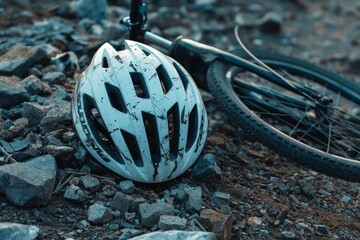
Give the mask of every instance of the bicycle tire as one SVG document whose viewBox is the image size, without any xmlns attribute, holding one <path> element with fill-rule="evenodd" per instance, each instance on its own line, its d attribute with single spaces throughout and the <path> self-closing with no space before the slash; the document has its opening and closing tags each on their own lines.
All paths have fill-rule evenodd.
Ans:
<svg viewBox="0 0 360 240">
<path fill-rule="evenodd" d="M 233 66 L 217 58 L 209 67 L 207 74 L 207 82 L 211 93 L 217 100 L 220 105 L 229 115 L 236 125 L 242 129 L 247 136 L 261 143 L 274 150 L 286 158 L 293 160 L 314 170 L 325 174 L 331 176 L 351 181 L 360 182 L 360 161 L 331 154 L 307 145 L 285 134 L 272 126 L 257 115 L 243 103 L 243 102 L 237 95 L 230 81 L 226 79 L 227 71 Z M 320 81 L 329 81 L 337 87 L 341 92 L 349 91 L 356 94 L 360 94 L 360 89 L 358 86 L 354 87 L 354 82 L 332 72 L 308 62 L 294 58 L 271 52 L 261 51 L 253 51 L 254 55 L 265 63 L 272 62 L 272 67 L 285 65 L 296 68 L 300 73 L 307 74 L 316 74 L 320 79 Z M 249 56 L 240 50 L 232 53 L 249 60 Z M 360 98 L 355 100 L 360 103 Z"/>
</svg>

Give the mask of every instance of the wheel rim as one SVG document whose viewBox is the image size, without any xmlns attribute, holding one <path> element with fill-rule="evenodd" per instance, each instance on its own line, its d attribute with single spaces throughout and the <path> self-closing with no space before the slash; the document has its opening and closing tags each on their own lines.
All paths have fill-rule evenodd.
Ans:
<svg viewBox="0 0 360 240">
<path fill-rule="evenodd" d="M 241 69 L 237 67 L 232 67 L 228 68 L 226 75 L 227 80 L 232 82 L 232 89 L 244 104 L 254 113 L 264 121 L 278 130 L 294 139 L 323 152 L 349 159 L 360 159 L 360 100 L 357 92 L 352 89 L 341 86 L 341 84 L 325 76 L 308 69 L 304 69 L 299 66 L 272 60 L 263 60 L 263 61 L 290 81 L 300 83 L 318 92 L 332 101 L 324 103 L 307 100 L 295 93 L 261 78 L 255 74 Z M 333 89 L 341 89 L 338 91 Z"/>
</svg>

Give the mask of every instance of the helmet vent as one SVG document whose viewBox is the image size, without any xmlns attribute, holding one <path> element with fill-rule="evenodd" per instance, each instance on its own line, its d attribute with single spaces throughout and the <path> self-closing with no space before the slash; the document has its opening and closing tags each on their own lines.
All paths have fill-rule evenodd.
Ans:
<svg viewBox="0 0 360 240">
<path fill-rule="evenodd" d="M 186 91 L 188 87 L 189 82 L 188 78 L 185 74 L 184 72 L 177 63 L 173 62 L 173 66 L 174 66 L 179 75 L 185 90 Z"/>
<path fill-rule="evenodd" d="M 137 167 L 143 167 L 143 165 L 144 165 L 142 160 L 140 151 L 138 143 L 135 136 L 126 131 L 122 129 L 121 128 L 121 132 L 131 155 L 134 162 Z"/>
<path fill-rule="evenodd" d="M 143 98 L 149 98 L 149 94 L 146 85 L 145 80 L 142 74 L 143 73 L 135 72 L 130 72 L 131 78 L 132 79 L 135 90 L 138 97 Z"/>
<path fill-rule="evenodd" d="M 102 67 L 104 68 L 108 68 L 109 67 L 108 62 L 106 57 L 103 57 L 102 62 Z"/>
<path fill-rule="evenodd" d="M 96 151 L 100 148 L 96 145 L 94 140 L 114 159 L 121 164 L 125 164 L 117 149 L 110 135 L 105 126 L 95 102 L 93 98 L 86 94 L 84 94 L 83 99 L 85 112 L 85 116 L 88 123 L 90 129 L 84 129 L 84 132 L 87 133 L 87 141 L 86 141 L 89 145 L 89 147 L 93 148 L 97 153 L 102 151 Z M 108 161 L 105 155 L 101 155 L 104 161 Z M 90 138 L 91 134 L 95 138 L 93 139 Z"/>
<path fill-rule="evenodd" d="M 161 65 L 157 67 L 156 70 L 157 73 L 164 93 L 165 95 L 170 90 L 172 86 L 172 82 L 170 78 L 163 65 Z"/>
<path fill-rule="evenodd" d="M 114 108 L 120 111 L 121 112 L 126 113 L 127 111 L 126 105 L 123 98 L 119 88 L 116 87 L 108 83 L 105 83 L 105 87 L 109 97 L 110 102 L 113 108 Z"/>
<path fill-rule="evenodd" d="M 147 137 L 149 145 L 150 152 L 152 157 L 152 161 L 155 163 L 159 163 L 161 158 L 160 153 L 160 143 L 159 139 L 158 130 L 156 122 L 156 117 L 153 115 L 142 111 L 142 115 L 146 132 Z"/>
<path fill-rule="evenodd" d="M 149 56 L 150 54 L 151 53 L 143 49 L 142 50 L 146 56 Z"/>
<path fill-rule="evenodd" d="M 197 105 L 195 105 L 191 111 L 189 116 L 188 129 L 188 134 L 187 138 L 186 151 L 188 151 L 193 145 L 196 139 L 196 138 L 198 131 L 198 120 Z"/>
<path fill-rule="evenodd" d="M 180 127 L 179 110 L 179 109 L 178 105 L 176 102 L 171 108 L 168 112 L 167 116 L 169 131 L 170 151 L 171 157 L 172 159 L 176 159 L 178 154 Z"/>
</svg>

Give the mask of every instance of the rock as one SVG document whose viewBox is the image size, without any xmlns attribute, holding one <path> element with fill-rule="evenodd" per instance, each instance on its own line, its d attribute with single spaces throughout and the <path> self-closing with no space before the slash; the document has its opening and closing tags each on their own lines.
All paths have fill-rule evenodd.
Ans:
<svg viewBox="0 0 360 240">
<path fill-rule="evenodd" d="M 94 204 L 89 207 L 87 214 L 88 219 L 87 219 L 90 223 L 97 224 L 103 224 L 107 223 L 111 221 L 113 217 L 112 211 L 108 208 L 100 204 Z"/>
<path fill-rule="evenodd" d="M 79 61 L 75 53 L 73 52 L 66 52 L 58 55 L 54 58 L 52 60 L 53 63 L 58 67 L 59 71 L 63 72 L 68 76 L 73 76 L 76 71 L 77 73 L 80 69 L 79 65 Z"/>
<path fill-rule="evenodd" d="M 87 229 L 89 226 L 89 222 L 87 220 L 84 220 L 80 221 L 80 222 L 76 224 L 76 228 L 79 229 Z"/>
<path fill-rule="evenodd" d="M 187 220 L 184 218 L 183 218 L 176 216 L 166 215 L 162 215 L 159 220 L 158 225 L 160 229 L 165 230 L 184 230 L 186 227 Z"/>
<path fill-rule="evenodd" d="M 0 239 L 17 240 L 36 240 L 39 235 L 40 231 L 38 227 L 31 225 L 25 225 L 16 223 L 0 222 Z"/>
<path fill-rule="evenodd" d="M 76 1 L 73 1 L 70 6 L 72 11 L 76 15 L 81 18 L 88 18 L 97 21 L 103 20 L 106 18 L 107 2 L 106 0 L 80 0 Z"/>
<path fill-rule="evenodd" d="M 27 77 L 23 80 L 19 82 L 27 91 L 30 95 L 38 95 L 43 96 L 48 95 L 52 93 L 52 90 L 49 85 L 41 81 L 38 77 L 34 75 L 31 75 Z"/>
<path fill-rule="evenodd" d="M 231 238 L 232 232 L 231 232 L 234 219 L 229 215 L 225 215 L 217 212 L 211 209 L 206 209 L 202 211 L 201 210 L 200 216 L 198 220 L 208 231 L 214 232 L 217 238 L 219 239 L 230 240 Z"/>
<path fill-rule="evenodd" d="M 175 188 L 172 192 L 172 196 L 173 195 L 175 200 L 181 203 L 185 202 L 187 198 L 187 196 L 184 190 L 176 189 Z"/>
<path fill-rule="evenodd" d="M 42 81 L 51 84 L 49 85 L 58 84 L 62 82 L 65 81 L 66 77 L 64 73 L 60 72 L 47 72 L 49 73 L 44 73 L 46 74 L 42 77 Z"/>
<path fill-rule="evenodd" d="M 117 192 L 114 197 L 110 203 L 110 207 L 115 210 L 117 210 L 123 213 L 128 211 L 130 207 L 132 204 L 133 200 L 131 196 L 126 194 L 120 193 L 122 192 Z"/>
<path fill-rule="evenodd" d="M 47 113 L 40 123 L 41 130 L 44 132 L 50 132 L 59 129 L 63 129 L 65 124 L 66 125 L 70 125 L 72 124 L 71 111 L 71 103 L 70 103 L 66 101 L 57 101 L 51 108 Z"/>
<path fill-rule="evenodd" d="M 85 194 L 81 188 L 72 184 L 66 188 L 65 192 L 63 197 L 68 200 L 76 202 L 84 202 L 87 198 L 86 194 Z"/>
<path fill-rule="evenodd" d="M 95 177 L 88 175 L 83 177 L 82 178 L 82 183 L 85 189 L 89 190 L 91 192 L 96 192 L 100 189 L 101 185 L 100 181 Z"/>
<path fill-rule="evenodd" d="M 17 139 L 11 142 L 10 143 L 0 139 L 0 144 L 4 149 L 7 153 L 11 153 L 15 152 L 20 151 L 28 147 L 30 143 L 26 140 L 21 140 Z"/>
<path fill-rule="evenodd" d="M 329 227 L 325 225 L 314 225 L 316 231 L 323 234 L 328 234 L 329 231 Z"/>
<path fill-rule="evenodd" d="M 47 108 L 41 105 L 35 103 L 25 102 L 23 106 L 23 116 L 29 119 L 29 124 L 30 126 L 34 126 L 40 123 L 41 120 L 45 117 L 47 112 Z"/>
<path fill-rule="evenodd" d="M 261 238 L 262 239 L 267 239 L 268 238 L 270 233 L 268 233 L 270 232 L 264 229 L 260 229 L 262 230 L 259 230 L 259 235 Z"/>
<path fill-rule="evenodd" d="M 46 52 L 43 48 L 39 46 L 33 47 L 27 47 L 21 44 L 17 44 L 11 48 L 8 52 L 0 57 L 0 74 L 8 75 L 12 75 L 12 74 L 16 75 L 20 77 L 24 77 L 28 74 L 28 69 L 32 67 L 36 64 L 47 63 L 50 59 Z"/>
<path fill-rule="evenodd" d="M 258 24 L 260 31 L 264 32 L 262 33 L 277 34 L 281 32 L 282 17 L 279 14 L 272 12 L 270 12 L 268 13 L 260 19 L 258 20 Z"/>
<path fill-rule="evenodd" d="M 215 10 L 214 7 L 215 3 L 216 5 L 217 0 L 195 0 L 194 4 L 194 8 L 197 10 L 208 12 L 211 12 Z"/>
<path fill-rule="evenodd" d="M 262 223 L 262 219 L 258 217 L 250 217 L 247 219 L 247 223 L 250 227 L 251 225 L 252 230 L 253 228 L 254 230 L 259 228 L 260 227 Z"/>
<path fill-rule="evenodd" d="M 113 186 L 109 185 L 105 185 L 102 190 L 102 193 L 107 197 L 113 197 L 115 195 L 115 191 L 118 190 Z"/>
<path fill-rule="evenodd" d="M 75 151 L 73 147 L 65 146 L 47 145 L 45 147 L 45 151 L 50 154 L 54 156 L 55 158 L 61 162 L 66 162 L 70 160 L 74 152 Z"/>
<path fill-rule="evenodd" d="M 9 201 L 16 205 L 23 206 L 33 206 L 31 207 L 43 206 L 47 204 L 51 198 L 51 195 L 55 185 L 57 167 L 55 159 L 50 155 L 46 155 L 34 158 L 22 163 L 18 162 L 0 167 L 0 192 L 5 194 Z"/>
<path fill-rule="evenodd" d="M 220 208 L 225 205 L 225 206 L 229 206 L 230 204 L 230 198 L 231 198 L 230 194 L 226 193 L 223 193 L 218 191 L 214 193 L 212 197 L 210 197 L 210 201 L 218 207 Z"/>
<path fill-rule="evenodd" d="M 54 100 L 58 100 L 71 101 L 71 97 L 70 94 L 68 94 L 65 90 L 61 89 L 57 89 L 51 96 L 51 98 L 56 99 Z"/>
<path fill-rule="evenodd" d="M 13 139 L 20 135 L 25 131 L 27 130 L 28 123 L 28 119 L 26 118 L 18 118 L 13 122 L 13 126 L 12 126 L 8 129 L 0 129 L 0 139 L 4 139 L 5 140 L 9 139 Z"/>
<path fill-rule="evenodd" d="M 134 223 L 134 222 L 136 218 L 136 213 L 132 212 L 131 213 L 127 212 L 125 212 L 124 215 L 125 220 L 127 220 L 129 222 Z"/>
<path fill-rule="evenodd" d="M 84 163 L 86 159 L 87 150 L 84 147 L 80 146 L 77 149 L 76 147 L 76 152 L 74 154 L 75 159 L 81 162 L 82 163 Z"/>
<path fill-rule="evenodd" d="M 305 179 L 300 179 L 298 182 L 298 183 L 300 186 L 302 193 L 306 196 L 310 198 L 313 198 L 315 196 L 316 192 L 316 184 L 314 184 L 314 179 L 307 178 Z"/>
<path fill-rule="evenodd" d="M 118 39 L 122 38 L 128 34 L 128 30 L 117 23 L 107 22 L 104 27 L 104 32 L 101 34 L 103 43 L 104 42 L 109 42 L 109 41 Z"/>
<path fill-rule="evenodd" d="M 294 232 L 290 231 L 282 231 L 281 233 L 284 239 L 294 239 L 296 238 L 296 234 Z"/>
<path fill-rule="evenodd" d="M 342 202 L 347 203 L 345 204 L 350 203 L 352 202 L 352 198 L 349 196 L 344 196 L 339 200 Z"/>
<path fill-rule="evenodd" d="M 201 187 L 189 187 L 185 189 L 185 193 L 188 195 L 188 199 L 185 205 L 185 208 L 190 211 L 200 211 L 203 202 L 202 197 L 202 192 Z"/>
<path fill-rule="evenodd" d="M 130 194 L 134 193 L 134 188 L 135 190 L 134 183 L 130 180 L 124 180 L 126 181 L 121 181 L 119 184 L 119 186 L 122 192 L 128 194 Z"/>
<path fill-rule="evenodd" d="M 28 99 L 28 93 L 25 88 L 21 85 L 16 77 L 14 77 L 0 76 L 0 108 L 7 108 L 18 104 Z M 0 64 L 1 66 L 1 61 Z"/>
<path fill-rule="evenodd" d="M 215 158 L 213 154 L 207 153 L 202 157 L 197 160 L 193 166 L 191 174 L 192 177 L 198 180 L 201 180 L 207 182 L 207 181 L 211 181 L 211 182 L 220 180 L 222 175 L 221 171 L 216 162 Z"/>
<path fill-rule="evenodd" d="M 161 215 L 174 215 L 175 213 L 173 206 L 167 203 L 159 202 L 161 203 L 155 203 L 151 204 L 147 203 L 140 204 L 139 209 L 139 213 L 141 218 L 141 222 L 144 226 L 148 227 L 152 227 L 153 225 L 157 224 Z"/>
<path fill-rule="evenodd" d="M 156 232 L 149 233 L 132 238 L 128 239 L 131 240 L 170 240 L 168 239 L 175 240 L 216 240 L 215 234 L 210 232 L 192 231 L 188 231 L 170 230 L 172 231 Z"/>
<path fill-rule="evenodd" d="M 135 197 L 134 199 L 133 197 L 132 203 L 129 209 L 129 211 L 138 213 L 139 207 L 140 204 L 145 203 L 146 203 L 146 199 L 142 197 Z"/>
</svg>

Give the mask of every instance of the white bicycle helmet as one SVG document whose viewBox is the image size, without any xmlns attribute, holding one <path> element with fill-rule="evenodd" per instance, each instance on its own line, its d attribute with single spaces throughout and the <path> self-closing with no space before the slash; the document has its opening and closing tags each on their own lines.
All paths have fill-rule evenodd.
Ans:
<svg viewBox="0 0 360 240">
<path fill-rule="evenodd" d="M 75 89 L 72 107 L 72 115 L 76 130 L 82 142 L 96 161 L 110 170 L 122 176 L 136 181 L 149 183 L 162 182 L 175 178 L 187 170 L 198 157 L 204 146 L 207 133 L 208 121 L 206 111 L 199 92 L 193 80 L 184 68 L 177 62 L 171 58 L 150 47 L 140 43 L 127 40 L 125 44 L 125 50 L 117 52 L 110 44 L 106 43 L 96 52 L 91 63 L 81 76 Z"/>
</svg>

